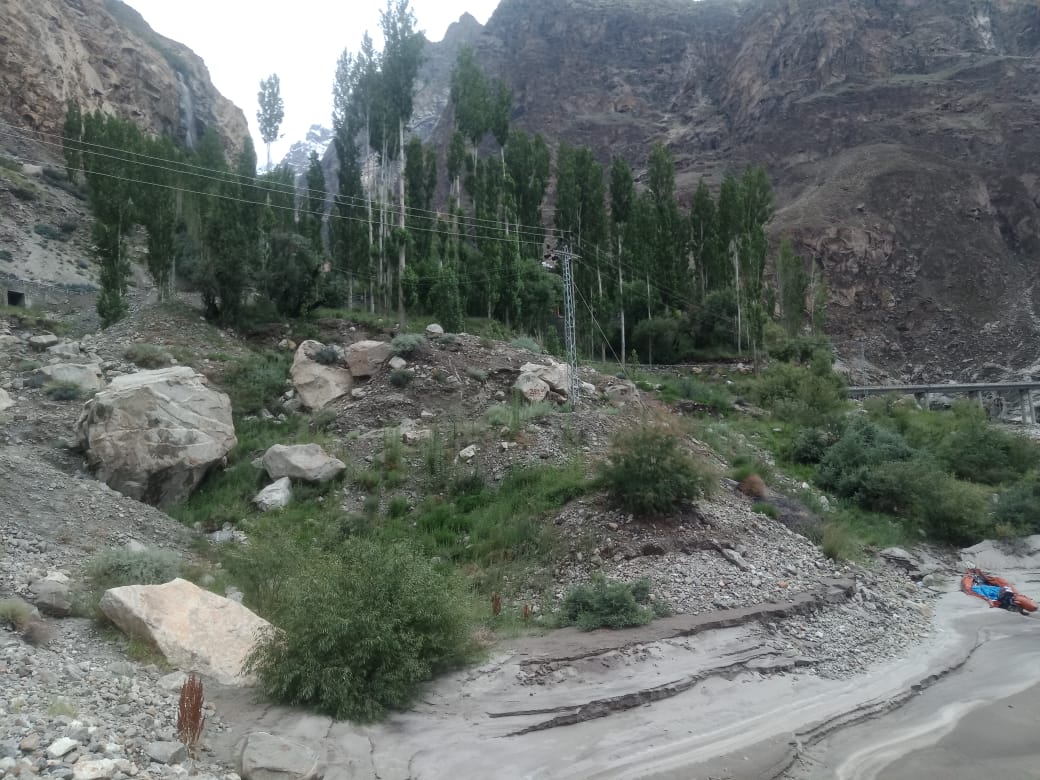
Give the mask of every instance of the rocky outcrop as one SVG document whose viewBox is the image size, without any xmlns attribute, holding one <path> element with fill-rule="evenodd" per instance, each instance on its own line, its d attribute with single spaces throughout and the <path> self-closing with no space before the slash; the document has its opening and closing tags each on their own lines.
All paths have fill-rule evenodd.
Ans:
<svg viewBox="0 0 1040 780">
<path fill-rule="evenodd" d="M 270 477 L 277 480 L 285 477 L 311 483 L 326 482 L 339 476 L 347 468 L 343 462 L 330 456 L 317 443 L 303 445 L 274 445 L 267 450 L 260 461 Z"/>
<path fill-rule="evenodd" d="M 315 356 L 324 346 L 317 341 L 309 340 L 301 343 L 295 355 L 290 374 L 294 386 L 304 407 L 313 411 L 319 410 L 336 400 L 349 394 L 353 386 L 353 378 L 351 372 L 336 364 L 325 364 L 315 360 Z"/>
<path fill-rule="evenodd" d="M 215 90 L 203 61 L 186 47 L 153 31 L 138 12 L 118 0 L 34 0 L 34 2 L 0 2 L 0 117 L 16 126 L 60 134 L 68 101 L 75 101 L 86 111 L 98 110 L 130 119 L 152 134 L 169 136 L 186 145 L 192 145 L 208 127 L 217 130 L 232 154 L 239 149 L 249 134 L 243 113 Z"/>
<path fill-rule="evenodd" d="M 161 507 L 169 506 L 188 497 L 209 470 L 223 459 L 237 442 L 232 421 L 230 401 L 226 395 L 210 388 L 203 377 L 189 367 L 173 367 L 118 377 L 86 404 L 77 425 L 79 441 L 99 479 L 128 496 Z"/>
<path fill-rule="evenodd" d="M 184 671 L 196 671 L 226 685 L 250 684 L 250 679 L 243 671 L 243 664 L 260 633 L 270 629 L 270 624 L 240 604 L 202 589 L 188 581 L 179 578 L 163 585 L 127 586 L 111 589 L 102 596 L 100 608 L 108 618 L 127 634 L 143 638 L 153 643 L 170 663 Z"/>
</svg>

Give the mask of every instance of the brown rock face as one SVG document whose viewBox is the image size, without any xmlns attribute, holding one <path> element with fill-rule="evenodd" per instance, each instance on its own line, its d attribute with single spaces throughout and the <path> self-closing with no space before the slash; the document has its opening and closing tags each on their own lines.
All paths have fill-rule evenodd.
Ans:
<svg viewBox="0 0 1040 780">
<path fill-rule="evenodd" d="M 0 117 L 11 124 L 60 135 L 67 103 L 74 100 L 86 111 L 99 110 L 133 120 L 149 133 L 169 136 L 189 146 L 209 127 L 216 128 L 233 155 L 249 134 L 243 113 L 215 90 L 203 61 L 185 46 L 156 34 L 136 11 L 117 0 L 0 0 Z"/>
<path fill-rule="evenodd" d="M 688 196 L 702 176 L 713 182 L 751 162 L 765 164 L 779 196 L 772 236 L 792 235 L 801 254 L 825 273 L 830 289 L 829 328 L 843 350 L 909 377 L 989 377 L 1034 364 L 1040 327 L 1033 298 L 1040 238 L 1040 6 L 1033 0 L 725 0 L 503 0 L 477 44 L 478 57 L 513 88 L 516 125 L 593 148 L 605 164 L 613 153 L 625 156 L 639 171 L 654 141 L 666 142 L 677 160 L 679 189 Z"/>
</svg>

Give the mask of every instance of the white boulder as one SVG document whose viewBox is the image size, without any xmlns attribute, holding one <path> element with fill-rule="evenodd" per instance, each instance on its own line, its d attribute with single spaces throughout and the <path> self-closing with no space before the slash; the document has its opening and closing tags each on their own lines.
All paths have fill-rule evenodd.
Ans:
<svg viewBox="0 0 1040 780">
<path fill-rule="evenodd" d="M 317 780 L 324 775 L 324 769 L 316 752 L 303 744 L 265 732 L 255 732 L 248 735 L 243 742 L 239 758 L 239 771 L 243 780 Z"/>
<path fill-rule="evenodd" d="M 253 503 L 260 511 L 265 512 L 286 507 L 292 500 L 291 480 L 287 477 L 282 477 L 259 492 L 253 499 Z"/>
<path fill-rule="evenodd" d="M 6 411 L 14 406 L 15 402 L 5 390 L 0 389 L 0 412 Z"/>
<path fill-rule="evenodd" d="M 521 395 L 530 402 L 544 401 L 550 389 L 549 385 L 533 373 L 521 373 L 513 386 L 513 390 Z"/>
<path fill-rule="evenodd" d="M 152 642 L 171 664 L 184 671 L 196 671 L 226 685 L 247 685 L 253 682 L 243 671 L 243 663 L 253 647 L 259 633 L 269 630 L 270 624 L 239 603 L 207 591 L 185 580 L 178 578 L 162 585 L 139 585 L 114 588 L 105 592 L 100 603 L 101 611 L 128 635 L 138 636 Z"/>
<path fill-rule="evenodd" d="M 129 497 L 162 507 L 170 506 L 188 497 L 211 468 L 222 460 L 237 442 L 233 426 L 231 404 L 227 395 L 209 388 L 204 378 L 189 367 L 181 366 L 141 372 L 119 377 L 87 403 L 77 425 L 79 441 L 99 479 Z"/>
<path fill-rule="evenodd" d="M 431 323 L 426 326 L 425 331 L 426 338 L 433 340 L 443 336 L 445 332 L 442 326 L 436 323 Z"/>
<path fill-rule="evenodd" d="M 350 372 L 338 365 L 321 363 L 315 360 L 314 355 L 324 346 L 317 341 L 310 340 L 302 342 L 296 352 L 290 373 L 292 382 L 304 407 L 313 411 L 320 410 L 332 402 L 349 394 L 353 386 L 353 378 Z"/>
<path fill-rule="evenodd" d="M 305 444 L 303 445 L 274 445 L 267 450 L 262 458 L 262 465 L 272 479 L 280 479 L 284 477 L 314 483 L 326 482 L 340 475 L 347 468 L 343 462 L 330 456 L 318 444 Z"/>
</svg>

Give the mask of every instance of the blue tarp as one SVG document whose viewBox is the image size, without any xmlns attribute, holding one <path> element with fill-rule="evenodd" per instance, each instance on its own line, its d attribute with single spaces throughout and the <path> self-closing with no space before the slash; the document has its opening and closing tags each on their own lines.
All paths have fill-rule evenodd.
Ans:
<svg viewBox="0 0 1040 780">
<path fill-rule="evenodd" d="M 974 584 L 971 590 L 989 600 L 994 601 L 998 600 L 1003 589 L 999 586 L 980 584 Z"/>
</svg>

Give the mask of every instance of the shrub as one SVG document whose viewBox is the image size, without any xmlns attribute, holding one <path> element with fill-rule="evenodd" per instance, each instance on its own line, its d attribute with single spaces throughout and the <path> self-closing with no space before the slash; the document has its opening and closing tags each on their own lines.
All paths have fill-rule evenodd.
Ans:
<svg viewBox="0 0 1040 780">
<path fill-rule="evenodd" d="M 322 345 L 313 355 L 313 360 L 323 365 L 336 365 L 340 360 L 340 354 L 338 349 L 332 345 Z"/>
<path fill-rule="evenodd" d="M 749 497 L 756 498 L 761 498 L 765 496 L 766 492 L 766 486 L 764 480 L 756 474 L 750 474 L 738 483 L 738 488 L 740 492 Z"/>
<path fill-rule="evenodd" d="M 780 515 L 779 510 L 771 504 L 766 502 L 756 502 L 752 507 L 752 511 L 764 515 L 773 519 L 777 519 Z"/>
<path fill-rule="evenodd" d="M 466 660 L 472 651 L 465 585 L 455 575 L 437 571 L 431 563 L 402 544 L 382 546 L 366 539 L 353 539 L 334 554 L 308 555 L 301 569 L 281 587 L 273 612 L 267 616 L 277 628 L 262 638 L 247 661 L 247 668 L 256 674 L 265 693 L 277 702 L 307 706 L 338 719 L 372 721 L 383 717 L 388 709 L 404 708 L 416 698 L 422 684 L 438 672 Z"/>
<path fill-rule="evenodd" d="M 31 609 L 28 604 L 20 599 L 12 598 L 8 598 L 0 600 L 0 620 L 10 624 L 12 628 L 20 632 L 26 629 L 29 625 L 32 619 L 32 614 Z"/>
<path fill-rule="evenodd" d="M 851 529 L 839 522 L 828 522 L 823 527 L 820 543 L 822 551 L 826 557 L 836 561 L 848 560 L 856 556 L 860 551 L 860 547 Z"/>
<path fill-rule="evenodd" d="M 410 503 L 406 497 L 402 496 L 394 496 L 387 505 L 387 514 L 392 518 L 399 518 L 405 516 L 410 510 Z"/>
<path fill-rule="evenodd" d="M 665 381 L 661 391 L 662 398 L 667 401 L 688 400 L 705 406 L 718 411 L 726 411 L 732 408 L 732 401 L 725 389 L 717 385 L 686 376 L 681 378 L 677 381 Z"/>
<path fill-rule="evenodd" d="M 74 401 L 79 400 L 83 397 L 84 392 L 78 384 L 68 381 L 60 381 L 47 385 L 44 391 L 49 398 L 56 401 Z"/>
<path fill-rule="evenodd" d="M 611 582 L 599 575 L 588 584 L 574 587 L 567 594 L 562 604 L 559 619 L 562 625 L 573 625 L 585 631 L 601 628 L 616 629 L 646 624 L 668 612 L 664 605 L 648 606 L 650 593 L 650 582 L 644 579 L 633 583 Z"/>
<path fill-rule="evenodd" d="M 695 460 L 683 450 L 677 436 L 661 428 L 647 427 L 623 433 L 615 439 L 609 459 L 599 465 L 598 482 L 622 509 L 641 515 L 661 514 L 675 508 L 684 500 L 699 497 L 710 492 L 714 483 L 714 476 L 706 465 Z"/>
<path fill-rule="evenodd" d="M 815 356 L 821 353 L 829 358 L 833 355 L 833 347 L 829 339 L 825 336 L 814 335 L 810 336 L 799 336 L 782 340 L 778 345 L 771 346 L 769 350 L 770 356 L 787 363 L 811 363 Z"/>
<path fill-rule="evenodd" d="M 37 194 L 35 189 L 11 185 L 9 190 L 13 196 L 22 201 L 27 202 L 31 202 L 37 200 Z"/>
<path fill-rule="evenodd" d="M 750 387 L 750 394 L 757 403 L 772 411 L 777 418 L 806 426 L 819 425 L 821 421 L 836 418 L 847 405 L 844 380 L 832 371 L 829 356 L 817 353 L 809 367 L 783 363 L 772 363 Z"/>
<path fill-rule="evenodd" d="M 401 389 L 406 387 L 410 384 L 414 377 L 414 373 L 407 369 L 393 369 L 389 376 L 390 384 L 396 388 Z"/>
<path fill-rule="evenodd" d="M 908 461 L 915 455 L 914 451 L 899 434 L 879 426 L 860 417 L 851 423 L 837 442 L 826 452 L 817 469 L 818 482 L 823 487 L 843 497 L 851 497 L 861 490 L 869 475 L 870 470 L 885 462 L 896 461 Z"/>
<path fill-rule="evenodd" d="M 487 371 L 478 367 L 472 366 L 468 366 L 466 369 L 466 373 L 468 377 L 478 382 L 483 383 L 487 381 L 488 375 Z"/>
<path fill-rule="evenodd" d="M 252 355 L 228 364 L 222 376 L 222 386 L 231 398 L 233 410 L 238 414 L 246 415 L 259 413 L 263 409 L 274 411 L 278 401 L 284 390 L 289 371 L 290 355 L 272 351 Z"/>
<path fill-rule="evenodd" d="M 425 338 L 421 335 L 417 334 L 401 334 L 394 337 L 391 342 L 391 350 L 393 354 L 404 357 L 410 356 L 421 350 L 425 346 L 426 342 Z"/>
<path fill-rule="evenodd" d="M 89 584 L 96 590 L 101 591 L 120 586 L 137 585 L 164 584 L 179 576 L 181 561 L 173 551 L 158 549 L 148 549 L 136 552 L 125 548 L 113 548 L 96 554 L 86 563 L 84 573 Z"/>
<path fill-rule="evenodd" d="M 995 522 L 1009 527 L 1019 534 L 1026 535 L 1040 532 L 1040 473 L 1033 472 L 1000 494 L 994 508 L 994 518 Z"/>
<path fill-rule="evenodd" d="M 39 223 L 34 226 L 34 232 L 43 237 L 51 240 L 64 241 L 68 238 L 67 234 L 55 226 L 48 223 Z"/>
<path fill-rule="evenodd" d="M 818 427 L 800 428 L 790 443 L 783 449 L 782 456 L 792 462 L 802 464 L 815 464 L 820 462 L 828 449 L 836 442 L 838 437 L 832 430 Z"/>
<path fill-rule="evenodd" d="M 515 348 L 527 350 L 537 354 L 542 354 L 543 351 L 541 345 L 531 337 L 525 336 L 520 336 L 512 340 L 509 345 Z"/>
<path fill-rule="evenodd" d="M 172 361 L 171 356 L 159 346 L 143 343 L 134 343 L 127 347 L 124 353 L 124 357 L 139 367 L 147 369 L 155 369 L 169 365 Z"/>
<path fill-rule="evenodd" d="M 514 432 L 518 431 L 522 426 L 531 421 L 543 418 L 554 413 L 554 406 L 550 403 L 545 401 L 530 403 L 525 402 L 522 398 L 514 396 L 509 404 L 500 404 L 489 407 L 486 413 L 486 418 L 491 426 L 508 427 Z"/>
</svg>

